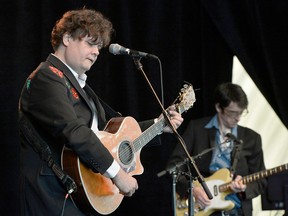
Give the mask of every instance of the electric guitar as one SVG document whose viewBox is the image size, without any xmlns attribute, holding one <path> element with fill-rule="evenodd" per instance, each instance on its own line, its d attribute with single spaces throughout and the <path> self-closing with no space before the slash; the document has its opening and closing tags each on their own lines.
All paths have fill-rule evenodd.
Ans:
<svg viewBox="0 0 288 216">
<path fill-rule="evenodd" d="M 71 196 L 74 202 L 78 208 L 90 216 L 102 214 L 103 215 L 110 214 L 118 208 L 124 196 L 120 194 L 118 189 L 113 183 L 111 179 L 94 172 L 81 162 L 77 155 L 71 150 L 65 147 L 62 152 L 62 168 L 73 178 L 77 185 L 77 192 L 72 193 Z M 144 169 L 140 161 L 140 152 L 143 147 L 156 136 L 163 131 L 164 127 L 167 126 L 164 117 L 163 117 L 143 132 L 141 130 L 137 121 L 133 118 L 128 116 L 129 117 L 120 117 L 112 118 L 107 124 L 104 130 L 95 132 L 97 136 L 124 170 L 132 175 L 139 175 L 143 173 Z M 196 100 L 194 91 L 192 85 L 184 84 L 179 95 L 176 99 L 177 103 L 174 103 L 178 113 L 181 114 L 191 108 Z"/>
<path fill-rule="evenodd" d="M 232 181 L 229 170 L 225 168 L 222 168 L 209 177 L 205 179 L 207 185 L 213 196 L 213 198 L 210 205 L 204 208 L 200 208 L 195 202 L 194 215 L 197 216 L 208 216 L 216 211 L 220 211 L 225 210 L 225 211 L 230 210 L 234 208 L 234 203 L 229 200 L 225 200 L 226 196 L 234 192 L 230 189 L 231 181 Z M 253 182 L 284 171 L 288 170 L 288 163 L 283 165 L 282 165 L 269 169 L 245 176 L 242 179 L 243 183 L 246 184 Z M 176 212 L 176 216 L 182 216 L 187 215 L 188 211 L 188 203 L 187 199 L 181 199 L 178 195 L 176 198 L 177 207 Z M 200 186 L 199 182 L 195 181 L 195 186 Z"/>
</svg>

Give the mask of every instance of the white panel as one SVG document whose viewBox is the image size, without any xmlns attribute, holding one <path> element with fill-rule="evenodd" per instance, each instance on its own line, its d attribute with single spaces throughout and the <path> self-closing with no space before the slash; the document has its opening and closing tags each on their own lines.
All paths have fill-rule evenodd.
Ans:
<svg viewBox="0 0 288 216">
<path fill-rule="evenodd" d="M 239 61 L 237 57 L 234 57 L 233 68 L 232 82 L 240 85 L 243 89 L 247 95 L 249 102 L 248 111 L 249 109 L 249 114 L 241 119 L 239 124 L 250 128 L 254 130 L 260 134 L 262 138 L 263 147 L 265 164 L 267 169 L 269 169 L 283 164 L 288 163 L 287 151 L 288 139 L 288 133 L 287 129 L 280 120 L 270 105 L 266 100 L 257 87 L 253 81 L 247 73 Z M 283 215 L 285 211 L 262 211 L 261 206 L 261 197 L 259 196 L 253 200 L 253 206 L 254 210 L 253 216 L 268 216 Z"/>
</svg>

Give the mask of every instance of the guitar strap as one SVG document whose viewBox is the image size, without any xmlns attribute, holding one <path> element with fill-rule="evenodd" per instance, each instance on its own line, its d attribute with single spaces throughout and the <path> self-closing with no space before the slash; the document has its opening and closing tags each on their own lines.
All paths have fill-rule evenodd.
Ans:
<svg viewBox="0 0 288 216">
<path fill-rule="evenodd" d="M 97 98 L 103 107 L 106 113 L 109 117 L 110 118 L 116 117 L 120 117 L 123 115 L 119 112 L 117 112 L 112 108 L 97 95 L 94 93 L 90 86 L 86 84 L 84 88 L 82 89 L 85 91 L 87 91 L 90 96 L 91 97 L 95 100 L 93 101 L 97 101 Z M 95 99 L 93 98 L 96 97 Z"/>
<path fill-rule="evenodd" d="M 107 112 L 110 117 L 120 117 L 123 115 L 119 112 L 117 112 L 113 109 L 105 102 L 98 96 L 98 98 L 104 108 L 105 112 Z"/>
<path fill-rule="evenodd" d="M 77 191 L 77 186 L 73 179 L 54 161 L 52 153 L 50 148 L 46 142 L 42 139 L 28 118 L 20 111 L 19 112 L 19 120 L 20 132 L 37 153 L 39 153 L 41 159 L 47 162 L 49 168 L 51 168 L 55 174 L 60 180 L 69 194 L 70 194 Z"/>
</svg>

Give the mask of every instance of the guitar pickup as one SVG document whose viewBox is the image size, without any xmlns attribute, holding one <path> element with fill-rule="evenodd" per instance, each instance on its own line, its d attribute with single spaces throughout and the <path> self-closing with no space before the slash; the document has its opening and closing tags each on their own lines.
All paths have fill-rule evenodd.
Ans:
<svg viewBox="0 0 288 216">
<path fill-rule="evenodd" d="M 218 194 L 218 189 L 217 185 L 215 185 L 213 186 L 214 196 L 217 196 Z"/>
</svg>

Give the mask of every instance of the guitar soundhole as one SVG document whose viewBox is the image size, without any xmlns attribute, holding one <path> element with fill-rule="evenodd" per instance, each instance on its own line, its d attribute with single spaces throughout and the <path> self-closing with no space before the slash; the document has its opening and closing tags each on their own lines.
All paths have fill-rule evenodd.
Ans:
<svg viewBox="0 0 288 216">
<path fill-rule="evenodd" d="M 123 142 L 120 144 L 119 151 L 119 158 L 122 163 L 126 165 L 129 164 L 130 164 L 133 159 L 133 151 L 130 145 L 129 146 L 129 142 Z"/>
</svg>

